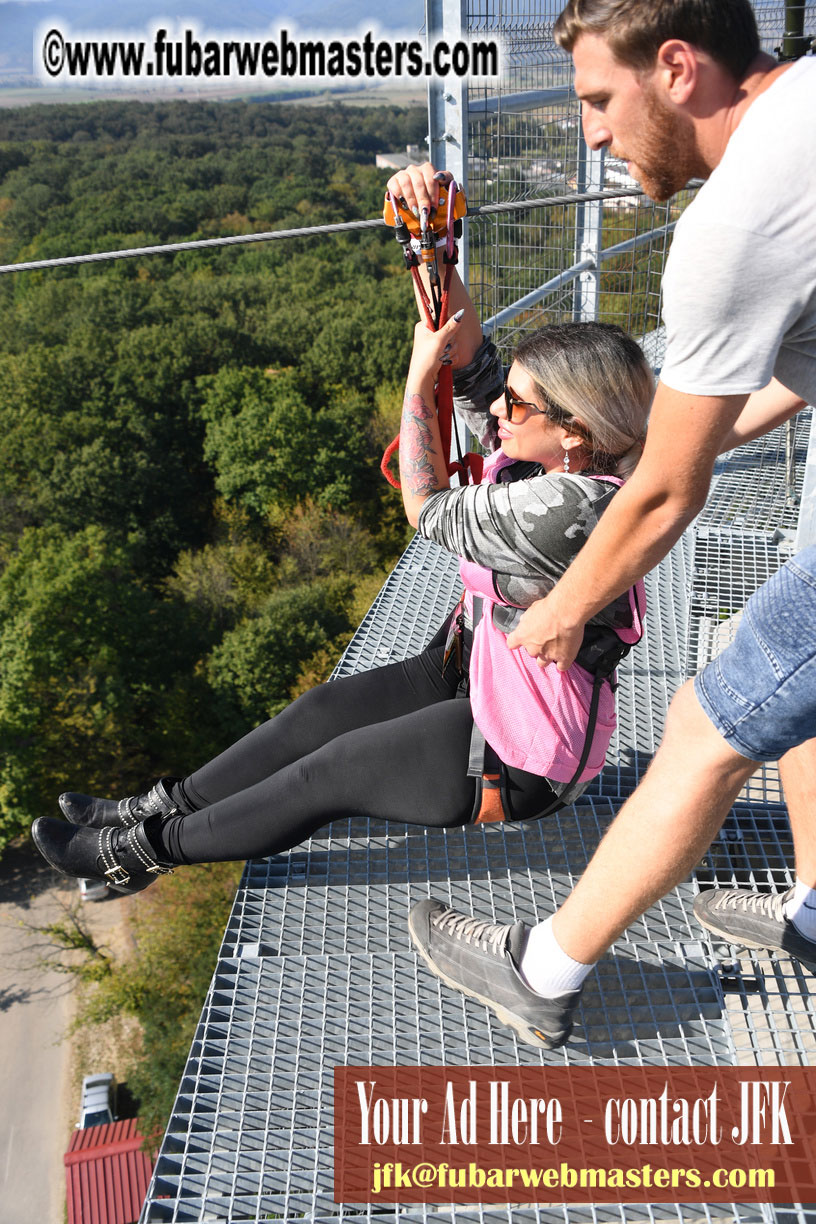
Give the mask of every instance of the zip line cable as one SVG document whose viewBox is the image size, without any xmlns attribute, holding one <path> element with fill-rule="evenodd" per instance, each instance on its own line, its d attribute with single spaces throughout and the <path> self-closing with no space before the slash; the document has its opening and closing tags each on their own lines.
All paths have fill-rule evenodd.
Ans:
<svg viewBox="0 0 816 1224">
<path fill-rule="evenodd" d="M 386 227 L 384 220 L 380 217 L 370 220 L 336 223 L 300 228 L 171 243 L 0 265 L 0 273 L 28 271 L 149 255 L 270 241 L 281 239 Z M 499 204 L 482 205 L 468 210 L 468 218 L 525 210 L 632 196 L 643 196 L 643 191 L 638 188 L 618 188 L 599 191 L 567 194 Z"/>
</svg>

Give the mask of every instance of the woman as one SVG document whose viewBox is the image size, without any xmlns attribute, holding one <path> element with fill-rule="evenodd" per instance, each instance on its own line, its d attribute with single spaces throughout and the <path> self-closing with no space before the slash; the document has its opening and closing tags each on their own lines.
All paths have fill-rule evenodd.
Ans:
<svg viewBox="0 0 816 1224">
<path fill-rule="evenodd" d="M 571 324 L 543 329 L 522 342 L 504 385 L 495 349 L 484 341 L 475 311 L 458 279 L 452 290 L 453 319 L 437 334 L 418 324 L 406 387 L 400 442 L 401 486 L 408 519 L 422 534 L 461 556 L 468 611 L 482 603 L 467 670 L 470 636 L 464 615 L 454 615 L 419 656 L 317 687 L 186 778 L 161 780 L 145 795 L 115 802 L 67 793 L 59 801 L 70 823 L 39 817 L 31 830 L 36 844 L 50 864 L 67 874 L 103 879 L 120 892 L 136 892 L 176 865 L 266 856 L 289 849 L 335 818 L 368 816 L 439 827 L 468 824 L 478 806 L 480 779 L 467 773 L 475 724 L 502 762 L 504 813 L 514 820 L 534 817 L 570 802 L 602 767 L 614 721 L 612 693 L 605 684 L 588 762 L 575 777 L 587 731 L 590 678 L 577 664 L 563 674 L 507 649 L 504 639 L 522 609 L 552 586 L 574 556 L 638 455 L 652 392 L 652 377 L 638 346 L 618 328 Z M 453 363 L 461 406 L 494 452 L 481 485 L 449 489 L 432 395 L 441 363 Z M 637 636 L 629 596 L 601 612 L 597 624 Z M 461 630 L 462 659 L 447 648 L 451 629 Z"/>
</svg>

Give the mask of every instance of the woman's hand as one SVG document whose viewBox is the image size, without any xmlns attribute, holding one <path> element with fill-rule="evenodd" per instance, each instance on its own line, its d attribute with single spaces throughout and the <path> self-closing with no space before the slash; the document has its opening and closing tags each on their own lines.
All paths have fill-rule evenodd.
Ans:
<svg viewBox="0 0 816 1224">
<path fill-rule="evenodd" d="M 440 186 L 447 186 L 453 177 L 449 172 L 437 171 L 430 162 L 420 165 L 411 165 L 391 176 L 386 187 L 400 202 L 402 206 L 419 218 L 421 209 L 426 208 L 431 212 L 437 207 Z M 450 282 L 449 312 L 464 313 L 459 330 L 457 345 L 449 354 L 453 368 L 462 368 L 472 361 L 482 341 L 481 323 L 455 267 L 453 267 Z M 427 271 L 424 264 L 419 267 L 419 274 L 428 290 Z M 417 297 L 420 316 L 425 314 Z"/>
<path fill-rule="evenodd" d="M 408 378 L 409 384 L 423 382 L 429 378 L 437 381 L 441 365 L 457 367 L 462 363 L 460 359 L 460 344 L 461 322 L 464 311 L 460 310 L 444 326 L 435 332 L 429 329 L 426 323 L 421 321 L 415 326 L 413 347 Z"/>
<path fill-rule="evenodd" d="M 437 172 L 431 162 L 420 165 L 411 165 L 395 174 L 388 180 L 387 188 L 409 212 L 419 219 L 422 208 L 427 208 L 430 215 L 438 206 L 439 187 L 450 182 L 453 176 L 449 172 L 441 171 Z"/>
</svg>

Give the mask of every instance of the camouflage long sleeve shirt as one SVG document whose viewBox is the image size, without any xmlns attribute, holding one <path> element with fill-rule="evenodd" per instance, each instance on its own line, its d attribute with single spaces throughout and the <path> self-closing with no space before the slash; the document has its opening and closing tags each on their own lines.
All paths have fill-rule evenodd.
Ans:
<svg viewBox="0 0 816 1224">
<path fill-rule="evenodd" d="M 515 462 L 499 470 L 497 482 L 448 489 L 432 494 L 423 504 L 419 518 L 418 532 L 456 555 L 492 571 L 496 598 L 513 607 L 495 606 L 493 620 L 506 635 L 520 619 L 521 611 L 546 594 L 554 587 L 585 542 L 617 490 L 618 485 L 579 474 L 543 473 L 538 464 Z M 484 341 L 471 364 L 454 375 L 455 408 L 488 450 L 498 449 L 497 420 L 488 413 L 489 406 L 503 390 L 503 372 L 497 350 L 490 341 Z M 632 624 L 627 593 L 592 618 L 592 623 L 617 628 Z"/>
</svg>

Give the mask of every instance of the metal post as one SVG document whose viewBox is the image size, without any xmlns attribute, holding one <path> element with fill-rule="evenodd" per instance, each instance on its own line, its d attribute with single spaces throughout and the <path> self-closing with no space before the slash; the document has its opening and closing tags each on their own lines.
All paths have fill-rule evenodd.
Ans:
<svg viewBox="0 0 816 1224">
<path fill-rule="evenodd" d="M 431 77 L 428 83 L 429 143 L 429 158 L 437 168 L 450 171 L 463 190 L 467 192 L 468 92 L 466 80 L 451 76 L 447 78 Z M 467 0 L 426 0 L 426 23 L 428 47 L 444 39 L 450 47 L 467 37 Z M 464 283 L 468 285 L 467 226 L 465 221 L 463 237 L 460 243 L 459 272 Z"/>
<path fill-rule="evenodd" d="M 466 80 L 452 76 L 445 79 L 433 77 L 428 81 L 429 158 L 437 168 L 451 172 L 458 185 L 466 192 L 468 160 L 468 89 Z M 468 25 L 467 0 L 426 0 L 426 24 L 428 48 L 444 39 L 450 47 L 466 38 Z M 463 453 L 469 449 L 469 432 L 454 412 L 450 458 L 456 458 L 457 444 Z M 468 223 L 465 219 L 459 247 L 458 271 L 464 284 L 468 287 Z"/>
<path fill-rule="evenodd" d="M 796 535 L 794 539 L 794 550 L 798 551 L 816 542 L 816 411 L 814 411 L 812 418 Z"/>
<path fill-rule="evenodd" d="M 804 0 L 785 0 L 785 28 L 781 47 L 776 48 L 777 56 L 780 61 L 789 61 L 794 60 L 806 54 L 810 48 L 811 38 L 804 33 L 805 8 Z"/>
<path fill-rule="evenodd" d="M 785 503 L 787 507 L 792 508 L 796 506 L 798 501 L 796 494 L 796 472 L 795 451 L 796 429 L 796 417 L 785 422 L 785 473 L 786 495 Z"/>
<path fill-rule="evenodd" d="M 575 263 L 591 260 L 591 266 L 580 274 L 575 282 L 573 301 L 573 317 L 576 322 L 597 321 L 599 309 L 600 289 L 600 254 L 602 243 L 603 201 L 580 202 L 576 207 Z M 582 132 L 579 137 L 577 188 L 578 193 L 603 189 L 605 156 L 605 149 L 595 150 L 589 149 Z"/>
</svg>

